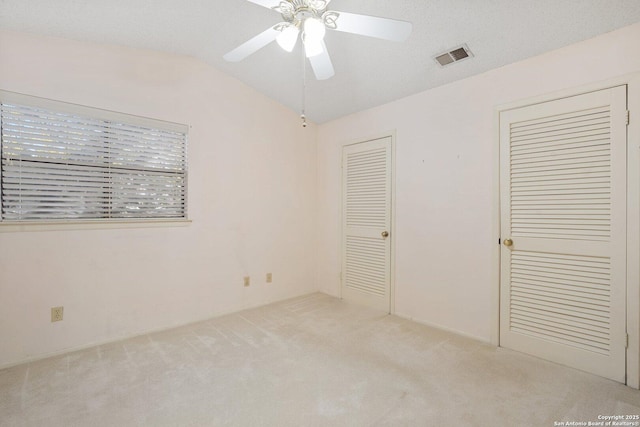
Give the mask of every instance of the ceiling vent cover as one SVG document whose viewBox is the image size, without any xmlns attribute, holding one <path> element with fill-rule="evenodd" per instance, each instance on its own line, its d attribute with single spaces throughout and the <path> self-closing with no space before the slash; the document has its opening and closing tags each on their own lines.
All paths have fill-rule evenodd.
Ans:
<svg viewBox="0 0 640 427">
<path fill-rule="evenodd" d="M 434 57 L 435 61 L 441 66 L 443 67 L 453 63 L 461 61 L 474 56 L 466 44 L 463 45 L 456 47 L 445 53 L 440 54 Z"/>
</svg>

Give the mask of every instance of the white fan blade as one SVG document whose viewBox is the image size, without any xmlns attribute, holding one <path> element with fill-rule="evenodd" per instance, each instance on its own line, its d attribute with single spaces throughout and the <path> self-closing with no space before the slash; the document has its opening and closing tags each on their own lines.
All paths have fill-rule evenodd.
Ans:
<svg viewBox="0 0 640 427">
<path fill-rule="evenodd" d="M 328 79 L 334 75 L 335 73 L 327 48 L 323 40 L 322 45 L 323 51 L 321 54 L 308 58 L 310 62 L 315 75 L 317 80 L 324 80 Z"/>
<path fill-rule="evenodd" d="M 280 4 L 280 0 L 247 0 L 253 3 L 267 8 L 272 9 Z"/>
<path fill-rule="evenodd" d="M 394 41 L 403 41 L 407 39 L 412 30 L 412 24 L 409 22 L 391 19 L 336 11 L 340 15 L 336 20 L 337 31 L 345 32 Z"/>
<path fill-rule="evenodd" d="M 237 62 L 242 60 L 274 41 L 281 32 L 271 27 L 224 55 L 224 60 L 231 62 Z"/>
</svg>

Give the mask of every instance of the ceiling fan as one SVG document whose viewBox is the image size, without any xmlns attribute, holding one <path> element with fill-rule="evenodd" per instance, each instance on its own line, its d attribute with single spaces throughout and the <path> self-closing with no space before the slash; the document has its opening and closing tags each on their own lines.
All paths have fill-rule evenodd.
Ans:
<svg viewBox="0 0 640 427">
<path fill-rule="evenodd" d="M 281 14 L 283 21 L 261 33 L 224 55 L 224 59 L 231 62 L 239 62 L 275 40 L 285 51 L 292 52 L 297 42 L 298 38 L 302 39 L 306 56 L 309 60 L 317 80 L 326 80 L 335 74 L 332 62 L 324 42 L 324 37 L 327 29 L 367 36 L 393 41 L 405 41 L 412 31 L 412 24 L 405 21 L 327 10 L 330 0 L 247 0 L 253 3 L 276 11 Z"/>
</svg>

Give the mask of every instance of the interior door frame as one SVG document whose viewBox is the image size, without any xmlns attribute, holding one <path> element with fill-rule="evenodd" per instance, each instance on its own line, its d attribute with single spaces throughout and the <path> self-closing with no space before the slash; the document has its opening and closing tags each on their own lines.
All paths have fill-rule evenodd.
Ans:
<svg viewBox="0 0 640 427">
<path fill-rule="evenodd" d="M 493 235 L 495 239 L 492 254 L 492 300 L 491 343 L 499 347 L 500 315 L 500 256 L 501 252 L 500 237 L 501 224 L 500 191 L 500 114 L 505 111 L 583 94 L 622 85 L 627 85 L 627 110 L 631 112 L 629 124 L 627 128 L 627 194 L 626 287 L 626 325 L 628 337 L 628 346 L 626 352 L 626 385 L 640 390 L 640 266 L 638 260 L 640 260 L 640 73 L 633 73 L 574 88 L 570 88 L 497 106 L 494 112 L 494 150 L 493 159 L 494 163 L 493 190 Z"/>
<path fill-rule="evenodd" d="M 341 188 L 344 188 L 343 175 L 342 170 L 344 163 L 344 148 L 348 146 L 364 143 L 379 139 L 390 138 L 391 142 L 391 195 L 391 212 L 389 236 L 390 242 L 390 290 L 389 288 L 390 299 L 389 314 L 395 314 L 395 302 L 396 244 L 395 233 L 397 229 L 396 224 L 396 217 L 395 213 L 396 201 L 396 129 L 392 130 L 373 134 L 368 136 L 350 140 L 342 143 L 340 147 L 341 152 L 340 157 Z M 340 298 L 342 299 L 344 272 L 342 272 L 342 261 L 344 229 L 344 211 L 342 190 L 341 189 L 340 218 L 340 249 L 339 247 L 341 269 L 340 276 Z"/>
</svg>

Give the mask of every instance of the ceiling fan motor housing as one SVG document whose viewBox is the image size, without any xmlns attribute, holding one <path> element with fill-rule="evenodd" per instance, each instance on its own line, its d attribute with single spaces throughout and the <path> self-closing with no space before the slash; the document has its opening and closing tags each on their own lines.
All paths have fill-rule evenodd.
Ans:
<svg viewBox="0 0 640 427">
<path fill-rule="evenodd" d="M 335 21 L 338 17 L 338 13 L 325 11 L 329 2 L 325 0 L 288 0 L 280 2 L 274 9 L 281 13 L 283 20 L 298 27 L 308 18 L 315 18 L 320 20 L 329 28 L 335 29 Z"/>
</svg>

